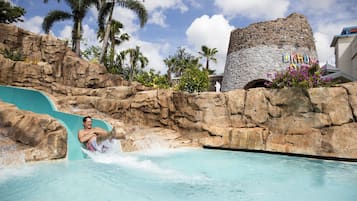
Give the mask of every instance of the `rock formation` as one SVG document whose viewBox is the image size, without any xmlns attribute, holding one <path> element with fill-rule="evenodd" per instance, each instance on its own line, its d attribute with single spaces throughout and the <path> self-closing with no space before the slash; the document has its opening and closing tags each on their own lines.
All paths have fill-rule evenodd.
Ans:
<svg viewBox="0 0 357 201">
<path fill-rule="evenodd" d="M 309 63 L 310 59 L 316 59 L 317 55 L 312 31 L 306 17 L 299 14 L 294 13 L 285 18 L 280 18 L 272 21 L 262 22 L 252 24 L 245 28 L 239 28 L 231 32 L 230 40 L 223 80 L 222 90 L 227 91 L 244 87 L 249 88 L 248 85 L 272 79 L 267 74 L 273 74 L 277 71 L 284 70 L 291 63 Z"/>
<path fill-rule="evenodd" d="M 58 39 L 49 35 L 37 35 L 12 25 L 0 24 L 0 51 L 6 49 L 11 52 L 19 52 L 26 59 L 22 62 L 16 62 L 6 59 L 0 53 L 0 63 L 1 69 L 0 84 L 6 84 L 15 86 L 34 87 L 38 87 L 49 88 L 53 82 L 63 85 L 88 88 L 96 88 L 123 85 L 128 85 L 128 82 L 119 76 L 108 74 L 104 66 L 83 60 L 75 55 L 67 46 L 67 42 Z"/>
<path fill-rule="evenodd" d="M 140 143 L 134 144 L 148 138 L 147 133 L 151 133 L 153 137 L 170 141 L 170 147 L 187 146 L 204 146 L 245 150 L 258 150 L 274 152 L 299 154 L 340 158 L 357 160 L 357 82 L 344 84 L 330 88 L 299 89 L 295 88 L 273 89 L 258 88 L 246 90 L 239 89 L 221 93 L 208 92 L 197 94 L 190 94 L 166 90 L 145 90 L 139 85 L 129 85 L 119 77 L 107 75 L 101 66 L 84 61 L 76 57 L 66 49 L 63 59 L 56 60 L 57 57 L 41 56 L 42 61 L 36 64 L 23 62 L 15 62 L 0 55 L 0 83 L 19 86 L 27 86 L 45 91 L 55 102 L 59 110 L 84 115 L 90 114 L 94 117 L 101 118 L 116 126 L 125 128 L 128 124 L 151 127 L 149 130 L 140 130 L 132 135 L 127 135 L 127 139 L 123 140 L 123 147 L 128 151 L 140 148 Z M 35 144 L 47 143 L 45 147 L 52 143 L 51 138 L 41 130 L 41 124 L 36 132 L 41 134 L 28 140 L 27 134 L 22 132 L 10 132 L 6 136 L 18 136 L 10 138 L 28 146 Z M 4 47 L 19 43 L 24 45 L 25 31 L 18 29 L 18 39 L 6 32 L 8 39 L 1 33 L 0 38 Z M 36 43 L 31 46 L 34 52 L 38 49 L 45 50 L 50 44 L 63 43 L 45 39 L 40 43 Z M 54 158 L 62 156 L 64 145 L 60 145 L 60 134 L 56 139 L 57 145 L 51 147 L 61 154 L 50 156 Z M 10 117 L 4 115 L 1 120 L 3 127 L 16 128 L 17 122 L 8 124 Z M 57 60 L 61 69 L 61 76 L 57 77 Z M 57 126 L 51 126 L 53 133 L 61 129 Z M 0 30 L 12 28 L 6 25 Z M 54 46 L 52 52 L 61 49 Z M 49 36 L 36 36 L 43 39 Z M 42 158 L 40 154 L 35 157 Z"/>
<path fill-rule="evenodd" d="M 189 140 L 191 145 L 196 145 L 222 148 L 254 150 L 342 158 L 357 159 L 357 114 L 357 82 L 340 85 L 339 87 L 305 89 L 295 88 L 273 89 L 258 88 L 247 90 L 236 90 L 223 93 L 213 93 L 209 92 L 197 94 L 191 94 L 161 90 L 157 90 L 138 92 L 132 98 L 120 99 L 113 97 L 104 99 L 98 96 L 69 96 L 60 100 L 62 106 L 67 106 L 61 109 L 73 112 L 73 108 L 93 108 L 125 122 L 153 127 L 163 127 L 173 129 L 181 133 L 176 140 Z"/>
<path fill-rule="evenodd" d="M 15 160 L 23 155 L 25 161 L 33 161 L 53 159 L 57 159 L 66 157 L 67 149 L 67 133 L 65 128 L 55 119 L 47 115 L 36 114 L 28 111 L 19 110 L 16 106 L 2 102 L 0 102 L 0 152 L 4 157 L 14 151 L 18 153 L 16 157 L 11 160 Z M 8 137 L 11 141 L 7 139 Z"/>
</svg>

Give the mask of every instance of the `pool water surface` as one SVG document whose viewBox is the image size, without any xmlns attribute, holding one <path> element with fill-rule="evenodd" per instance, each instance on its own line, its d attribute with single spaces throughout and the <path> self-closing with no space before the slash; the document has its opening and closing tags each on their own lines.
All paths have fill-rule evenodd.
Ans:
<svg viewBox="0 0 357 201">
<path fill-rule="evenodd" d="M 0 201 L 7 201 L 62 201 L 66 200 L 75 201 L 185 201 L 285 201 L 352 201 L 357 199 L 357 163 L 352 163 L 267 154 L 197 149 L 181 149 L 177 150 L 166 150 L 129 153 L 123 153 L 116 151 L 104 154 L 95 154 L 89 153 L 91 159 L 71 161 L 45 162 L 29 164 L 22 167 L 12 168 L 0 167 Z"/>
</svg>

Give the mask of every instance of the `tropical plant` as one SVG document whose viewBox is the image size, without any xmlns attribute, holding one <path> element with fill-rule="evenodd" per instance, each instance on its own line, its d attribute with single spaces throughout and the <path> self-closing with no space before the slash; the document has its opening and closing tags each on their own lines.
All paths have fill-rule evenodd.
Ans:
<svg viewBox="0 0 357 201">
<path fill-rule="evenodd" d="M 333 84 L 331 80 L 332 79 L 324 78 L 323 77 L 326 69 L 320 67 L 318 63 L 315 63 L 310 66 L 305 64 L 300 65 L 302 66 L 291 65 L 284 71 L 276 72 L 272 81 L 265 84 L 267 87 L 274 88 L 293 87 L 306 88 L 310 88 L 324 86 L 330 86 Z"/>
<path fill-rule="evenodd" d="M 10 24 L 11 23 L 21 21 L 19 22 L 23 22 L 23 19 L 20 18 L 24 15 L 25 15 L 26 12 L 24 8 L 16 6 L 11 5 L 10 2 L 8 2 L 1 0 L 0 3 L 0 23 Z"/>
<path fill-rule="evenodd" d="M 167 73 L 168 83 L 169 81 L 169 86 L 172 86 L 172 70 L 175 65 L 176 61 L 176 58 L 172 57 L 167 57 L 169 58 L 164 59 L 164 62 L 168 68 Z"/>
<path fill-rule="evenodd" d="M 106 66 L 108 65 L 110 66 L 114 65 L 115 50 L 115 46 L 118 45 L 120 45 L 122 42 L 127 41 L 130 39 L 130 36 L 126 33 L 121 34 L 119 30 L 123 28 L 123 24 L 115 20 L 112 20 L 112 24 L 110 27 L 111 29 L 109 33 L 110 46 L 109 63 L 109 64 L 106 62 L 106 58 L 102 63 Z M 105 30 L 103 29 L 99 29 L 97 33 L 97 37 L 100 38 L 100 42 L 102 42 L 105 36 Z M 108 54 L 106 52 L 104 56 Z M 100 53 L 101 54 L 102 50 Z"/>
<path fill-rule="evenodd" d="M 148 72 L 143 71 L 139 72 L 138 73 L 135 77 L 135 81 L 137 81 L 145 86 L 149 87 L 158 88 L 168 88 L 170 87 L 169 84 L 167 77 L 164 75 L 160 75 L 160 73 L 156 73 L 154 69 L 150 69 L 150 71 Z"/>
<path fill-rule="evenodd" d="M 206 64 L 205 68 L 208 72 L 209 70 L 209 62 L 212 61 L 216 63 L 217 62 L 217 58 L 216 60 L 215 56 L 218 52 L 219 51 L 215 48 L 212 48 L 212 49 L 204 45 L 201 46 L 201 52 L 200 50 L 199 54 L 206 59 Z"/>
<path fill-rule="evenodd" d="M 99 58 L 101 50 L 99 46 L 95 46 L 93 45 L 89 47 L 85 50 L 81 52 L 82 57 L 88 60 L 93 62 L 97 62 L 97 63 L 99 62 Z"/>
<path fill-rule="evenodd" d="M 174 73 L 176 77 L 180 77 L 184 71 L 188 68 L 194 67 L 198 67 L 200 66 L 199 62 L 199 58 L 194 57 L 194 56 L 189 53 L 187 53 L 185 48 L 179 47 L 177 50 L 176 54 L 173 56 L 168 57 L 171 58 L 173 62 L 172 64 L 172 68 L 170 70 Z"/>
<path fill-rule="evenodd" d="M 60 21 L 72 19 L 73 20 L 72 37 L 72 49 L 79 57 L 80 55 L 80 43 L 82 35 L 82 22 L 86 14 L 90 7 L 94 5 L 98 7 L 98 0 L 64 0 L 71 10 L 71 12 L 68 12 L 60 10 L 56 10 L 50 11 L 44 19 L 42 26 L 43 30 L 47 33 L 48 33 L 55 22 Z M 49 1 L 45 0 L 44 3 L 48 2 Z"/>
<path fill-rule="evenodd" d="M 129 77 L 129 81 L 133 81 L 133 77 L 134 77 L 137 70 L 137 68 L 140 62 L 140 67 L 143 68 L 149 63 L 148 58 L 144 56 L 140 50 L 140 47 L 138 46 L 135 47 L 137 48 L 131 48 L 127 50 L 126 51 L 126 52 L 129 56 L 129 64 L 130 70 Z"/>
<path fill-rule="evenodd" d="M 182 91 L 186 91 L 190 93 L 197 92 L 207 91 L 209 89 L 210 83 L 209 78 L 208 71 L 204 70 L 202 71 L 197 67 L 193 67 L 191 68 L 187 68 L 182 75 L 178 85 L 178 89 Z"/>
<path fill-rule="evenodd" d="M 140 26 L 143 27 L 147 21 L 148 17 L 147 11 L 144 6 L 143 4 L 136 0 L 98 0 L 100 3 L 100 8 L 98 17 L 98 21 L 99 29 L 101 30 L 105 30 L 104 33 L 103 41 L 102 50 L 100 57 L 100 63 L 104 63 L 105 54 L 106 54 L 108 46 L 109 38 L 110 33 L 112 24 L 112 18 L 114 10 L 115 5 L 118 5 L 122 7 L 127 8 L 133 11 L 137 14 L 138 17 L 140 22 Z M 106 27 L 105 25 L 106 22 Z"/>
</svg>

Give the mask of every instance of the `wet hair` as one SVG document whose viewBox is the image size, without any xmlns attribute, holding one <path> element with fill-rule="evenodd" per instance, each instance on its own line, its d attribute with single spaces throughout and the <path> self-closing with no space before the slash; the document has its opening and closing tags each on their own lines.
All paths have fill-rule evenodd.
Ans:
<svg viewBox="0 0 357 201">
<path fill-rule="evenodd" d="M 83 123 L 87 121 L 87 119 L 92 119 L 92 117 L 90 116 L 85 116 L 83 119 Z"/>
</svg>

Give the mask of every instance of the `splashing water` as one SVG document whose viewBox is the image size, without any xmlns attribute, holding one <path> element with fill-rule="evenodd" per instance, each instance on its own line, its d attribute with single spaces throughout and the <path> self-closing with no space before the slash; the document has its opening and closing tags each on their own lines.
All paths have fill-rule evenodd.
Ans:
<svg viewBox="0 0 357 201">
<path fill-rule="evenodd" d="M 0 146 L 0 169 L 7 166 L 21 166 L 25 164 L 25 156 L 24 151 L 16 149 L 19 147 L 15 144 L 10 144 L 12 145 L 4 145 Z"/>
<path fill-rule="evenodd" d="M 120 140 L 113 140 L 111 148 L 107 151 L 105 153 L 93 152 L 83 149 L 83 150 L 93 161 L 97 163 L 117 165 L 118 166 L 137 170 L 143 172 L 154 174 L 163 178 L 169 179 L 180 180 L 187 180 L 185 179 L 194 180 L 199 180 L 206 179 L 202 176 L 193 176 L 195 177 L 185 175 L 177 170 L 160 167 L 159 165 L 148 158 L 149 157 L 169 157 L 170 154 L 174 154 L 180 152 L 184 152 L 184 149 L 179 150 L 165 149 L 161 147 L 153 149 L 147 149 L 136 152 L 131 154 L 129 153 L 124 153 L 121 151 Z"/>
<path fill-rule="evenodd" d="M 45 200 L 60 201 L 64 200 L 79 201 L 93 201 L 102 200 L 113 201 L 117 200 L 130 201 L 168 201 L 200 201 L 233 200 L 246 201 L 250 200 L 261 201 L 299 201 L 303 200 L 326 201 L 347 201 L 354 200 L 357 196 L 357 164 L 264 154 L 225 151 L 188 149 L 152 151 L 148 150 L 131 153 L 124 153 L 120 151 L 119 141 L 115 141 L 112 149 L 105 153 L 85 152 L 91 159 L 72 161 L 64 161 L 53 163 L 44 163 L 28 164 L 26 168 L 19 170 L 12 169 L 8 171 L 0 171 L 0 201 L 30 201 Z"/>
</svg>

